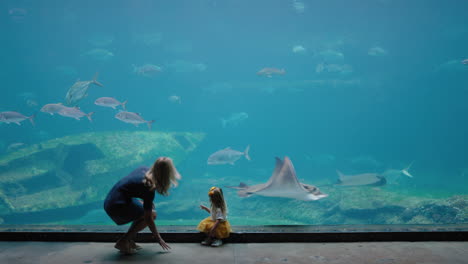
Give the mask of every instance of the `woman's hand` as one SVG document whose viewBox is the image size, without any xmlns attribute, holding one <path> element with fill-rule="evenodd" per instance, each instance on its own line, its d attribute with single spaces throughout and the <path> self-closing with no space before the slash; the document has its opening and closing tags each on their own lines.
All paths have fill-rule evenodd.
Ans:
<svg viewBox="0 0 468 264">
<path fill-rule="evenodd" d="M 159 245 L 160 243 L 160 245 L 164 250 L 168 250 L 172 248 L 167 244 L 166 243 L 160 236 L 157 238 Z"/>
<path fill-rule="evenodd" d="M 202 205 L 200 205 L 200 207 L 203 211 L 204 210 L 208 211 L 209 210 L 206 206 Z"/>
</svg>

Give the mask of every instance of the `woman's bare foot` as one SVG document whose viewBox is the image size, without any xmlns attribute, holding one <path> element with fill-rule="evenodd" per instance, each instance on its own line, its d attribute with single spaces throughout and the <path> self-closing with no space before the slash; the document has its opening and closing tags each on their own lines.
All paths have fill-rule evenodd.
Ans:
<svg viewBox="0 0 468 264">
<path fill-rule="evenodd" d="M 130 242 L 130 247 L 133 249 L 137 250 L 141 250 L 142 248 L 142 247 L 138 245 L 132 240 L 128 241 Z"/>
<path fill-rule="evenodd" d="M 130 240 L 121 238 L 116 243 L 114 247 L 117 249 L 121 252 L 125 254 L 132 254 L 136 253 L 136 249 L 132 248 Z"/>
</svg>

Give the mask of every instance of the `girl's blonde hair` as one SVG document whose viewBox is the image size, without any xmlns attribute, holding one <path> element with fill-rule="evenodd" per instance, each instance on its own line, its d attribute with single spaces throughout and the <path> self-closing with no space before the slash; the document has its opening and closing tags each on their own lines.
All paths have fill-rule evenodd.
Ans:
<svg viewBox="0 0 468 264">
<path fill-rule="evenodd" d="M 146 173 L 143 182 L 148 188 L 152 191 L 156 190 L 159 194 L 166 196 L 170 193 L 168 191 L 172 184 L 175 188 L 178 184 L 178 180 L 182 179 L 174 165 L 172 159 L 168 157 L 159 157 L 154 163 L 150 169 Z"/>
<path fill-rule="evenodd" d="M 211 204 L 211 212 L 214 212 L 216 208 L 220 208 L 224 216 L 226 216 L 228 212 L 227 204 L 226 204 L 223 193 L 222 189 L 218 187 L 212 187 L 209 192 L 209 196 Z"/>
</svg>

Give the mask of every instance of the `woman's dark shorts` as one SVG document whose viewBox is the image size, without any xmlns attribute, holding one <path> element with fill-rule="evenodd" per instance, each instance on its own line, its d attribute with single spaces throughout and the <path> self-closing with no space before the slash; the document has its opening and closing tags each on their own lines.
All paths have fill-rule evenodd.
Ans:
<svg viewBox="0 0 468 264">
<path fill-rule="evenodd" d="M 104 209 L 109 216 L 117 225 L 121 225 L 129 223 L 134 221 L 140 218 L 144 215 L 144 210 L 142 202 L 136 198 L 132 198 L 131 202 L 126 204 L 116 204 L 106 205 Z"/>
</svg>

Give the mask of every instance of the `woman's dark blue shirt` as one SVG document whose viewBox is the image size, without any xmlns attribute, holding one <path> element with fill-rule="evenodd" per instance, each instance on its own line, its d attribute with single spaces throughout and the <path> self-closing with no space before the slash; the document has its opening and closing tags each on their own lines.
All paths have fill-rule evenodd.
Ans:
<svg viewBox="0 0 468 264">
<path fill-rule="evenodd" d="M 136 169 L 116 183 L 110 191 L 107 196 L 104 203 L 104 208 L 109 208 L 114 205 L 125 204 L 132 203 L 132 198 L 138 198 L 142 199 L 144 203 L 143 207 L 145 211 L 152 210 L 153 206 L 153 202 L 155 195 L 155 191 L 151 191 L 149 187 L 145 186 L 143 182 L 145 175 L 149 168 L 145 166 L 141 166 Z"/>
</svg>

